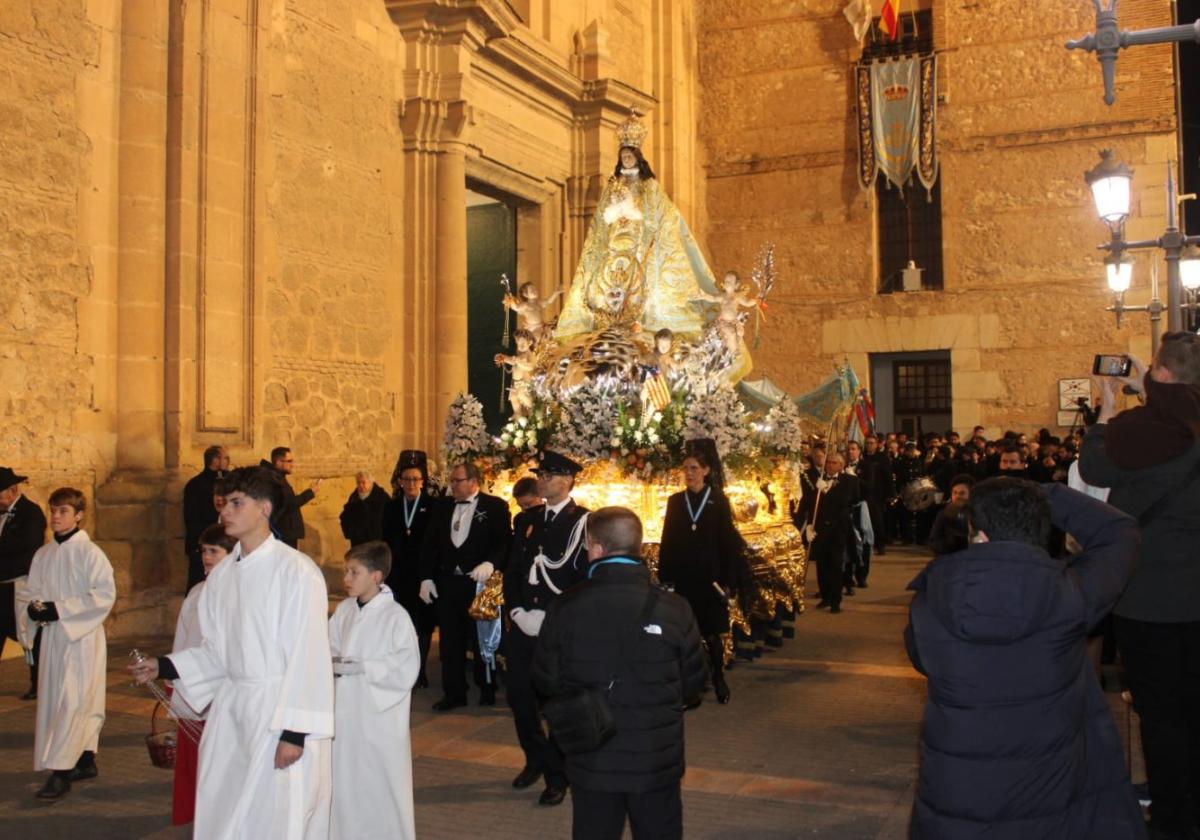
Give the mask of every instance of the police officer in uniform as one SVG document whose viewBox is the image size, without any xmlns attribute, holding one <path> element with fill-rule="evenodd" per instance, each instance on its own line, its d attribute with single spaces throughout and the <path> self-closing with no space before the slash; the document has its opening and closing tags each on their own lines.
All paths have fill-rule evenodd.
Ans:
<svg viewBox="0 0 1200 840">
<path fill-rule="evenodd" d="M 525 756 L 525 767 L 512 783 L 515 788 L 527 788 L 544 776 L 545 786 L 538 803 L 555 806 L 564 800 L 567 784 L 561 753 L 543 730 L 530 674 L 539 631 L 549 604 L 564 591 L 585 578 L 587 572 L 586 509 L 574 502 L 570 495 L 581 465 L 558 452 L 542 451 L 537 471 L 538 493 L 546 503 L 528 509 L 521 516 L 504 580 L 504 597 L 510 620 L 506 644 L 508 673 L 507 698 L 513 713 L 518 739 Z"/>
</svg>

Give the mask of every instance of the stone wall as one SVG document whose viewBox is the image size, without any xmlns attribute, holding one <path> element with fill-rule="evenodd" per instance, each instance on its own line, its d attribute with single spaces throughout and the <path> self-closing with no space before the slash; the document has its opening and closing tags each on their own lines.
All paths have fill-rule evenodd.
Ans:
<svg viewBox="0 0 1200 840">
<path fill-rule="evenodd" d="M 775 241 L 781 281 L 756 359 L 757 371 L 794 393 L 809 389 L 846 358 L 864 378 L 869 353 L 951 349 L 955 427 L 1026 428 L 1054 425 L 1058 377 L 1087 375 L 1094 352 L 1149 351 L 1146 316 L 1131 315 L 1122 330 L 1102 308 L 1110 302 L 1095 245 L 1108 237 L 1095 215 L 1081 174 L 1096 163 L 1100 149 L 1112 145 L 1137 172 L 1129 233 L 1134 238 L 1155 235 L 1163 229 L 1166 160 L 1176 157 L 1171 49 L 1145 46 L 1123 52 L 1117 67 L 1118 101 L 1111 109 L 1104 105 L 1099 67 L 1093 56 L 1063 50 L 1062 43 L 1094 29 L 1092 4 L 934 4 L 934 44 L 939 53 L 939 144 L 943 225 L 944 291 L 876 295 L 873 196 L 857 188 L 851 66 L 860 54 L 837 0 L 755 3 L 707 0 L 699 4 L 700 132 L 706 152 L 708 245 L 717 268 L 747 268 L 763 241 Z M 1121 4 L 1122 27 L 1136 28 L 1169 24 L 1169 2 L 1145 0 Z M 1144 302 L 1148 294 L 1149 264 L 1140 260 L 1130 302 Z"/>
<path fill-rule="evenodd" d="M 111 208 L 110 116 L 114 96 L 102 56 L 112 47 L 111 19 L 93 19 L 82 2 L 15 0 L 0 5 L 0 264 L 5 268 L 0 305 L 0 461 L 31 477 L 27 495 L 41 503 L 55 487 L 67 484 L 79 487 L 91 498 L 115 459 L 115 431 L 110 364 L 114 340 L 107 314 L 113 306 L 112 274 L 105 255 L 113 245 L 102 218 Z M 95 526 L 90 515 L 84 525 Z"/>
</svg>

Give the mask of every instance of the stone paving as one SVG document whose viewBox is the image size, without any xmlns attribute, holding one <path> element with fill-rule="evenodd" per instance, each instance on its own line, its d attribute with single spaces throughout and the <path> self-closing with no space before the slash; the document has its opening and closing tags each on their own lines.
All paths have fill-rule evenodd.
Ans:
<svg viewBox="0 0 1200 840">
<path fill-rule="evenodd" d="M 877 560 L 870 588 L 846 600 L 842 615 L 811 611 L 796 620 L 796 638 L 751 664 L 738 664 L 730 675 L 734 701 L 724 708 L 708 701 L 687 716 L 688 770 L 684 780 L 685 837 L 730 840 L 777 840 L 814 837 L 874 840 L 904 838 L 916 766 L 919 722 L 925 683 L 909 666 L 902 645 L 907 599 L 903 587 L 926 561 L 926 554 L 902 549 Z M 131 644 L 111 646 L 108 716 L 101 742 L 99 779 L 77 784 L 65 801 L 46 805 L 32 797 L 43 777 L 30 771 L 34 706 L 18 699 L 28 676 L 20 659 L 0 662 L 0 838 L 180 838 L 191 832 L 169 826 L 171 773 L 151 767 L 144 744 L 152 704 L 144 690 L 130 686 L 119 672 Z M 516 792 L 508 784 L 522 764 L 507 707 L 471 708 L 436 716 L 428 707 L 439 696 L 435 686 L 414 697 L 412 722 L 417 827 L 420 838 L 569 838 L 570 804 L 550 809 L 536 805 L 539 788 Z M 166 639 L 138 642 L 144 650 L 160 650 Z"/>
</svg>

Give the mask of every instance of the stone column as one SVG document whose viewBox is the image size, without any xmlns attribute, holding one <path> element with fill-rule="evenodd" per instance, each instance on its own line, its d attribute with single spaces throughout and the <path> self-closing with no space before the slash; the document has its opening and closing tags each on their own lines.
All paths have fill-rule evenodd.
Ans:
<svg viewBox="0 0 1200 840">
<path fill-rule="evenodd" d="M 466 390 L 468 378 L 468 360 L 466 212 L 466 182 L 464 154 L 460 146 L 452 145 L 437 156 L 436 232 L 435 237 L 436 263 L 435 280 L 435 363 L 436 429 L 442 429 L 450 402 L 459 391 Z"/>
</svg>

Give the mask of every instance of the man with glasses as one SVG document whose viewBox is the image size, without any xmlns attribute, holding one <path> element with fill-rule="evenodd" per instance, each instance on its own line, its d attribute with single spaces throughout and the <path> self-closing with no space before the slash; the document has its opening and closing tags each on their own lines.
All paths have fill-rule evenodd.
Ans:
<svg viewBox="0 0 1200 840">
<path fill-rule="evenodd" d="M 511 540 L 511 520 L 507 503 L 501 498 L 480 491 L 481 474 L 475 463 L 463 462 L 454 466 L 449 477 L 451 496 L 443 499 L 433 513 L 422 543 L 420 599 L 427 604 L 435 604 L 438 618 L 443 697 L 432 708 L 441 713 L 467 704 L 466 653 L 469 645 L 476 644 L 476 624 L 467 611 L 475 597 L 477 584 L 485 584 L 495 570 L 503 571 Z M 482 658 L 477 655 L 474 661 L 475 680 L 481 691 L 480 705 L 495 705 L 495 685 L 489 682 Z"/>
<path fill-rule="evenodd" d="M 273 518 L 271 523 L 281 541 L 292 548 L 296 548 L 300 539 L 305 537 L 305 525 L 300 508 L 314 499 L 322 483 L 321 479 L 314 480 L 308 489 L 297 495 L 287 479 L 294 469 L 294 458 L 289 447 L 277 447 L 272 450 L 270 463 L 264 460 L 261 466 L 272 469 L 282 489 L 281 508 Z"/>
</svg>

